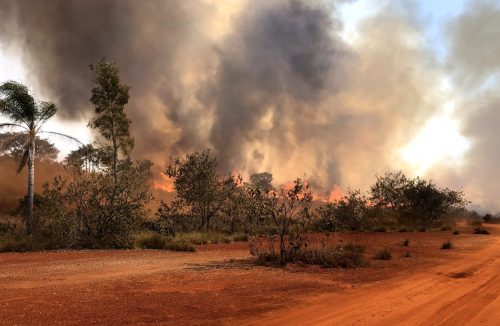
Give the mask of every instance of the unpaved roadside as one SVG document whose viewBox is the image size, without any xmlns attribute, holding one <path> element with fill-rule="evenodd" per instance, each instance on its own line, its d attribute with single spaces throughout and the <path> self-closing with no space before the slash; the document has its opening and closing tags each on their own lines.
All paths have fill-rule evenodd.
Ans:
<svg viewBox="0 0 500 326">
<path fill-rule="evenodd" d="M 388 280 L 333 294 L 326 294 L 306 299 L 298 305 L 283 310 L 273 311 L 258 319 L 257 324 L 276 325 L 424 325 L 500 325 L 500 242 L 498 226 L 490 226 L 496 236 L 487 247 L 477 252 L 465 254 L 456 259 L 410 276 L 404 275 Z"/>
<path fill-rule="evenodd" d="M 327 269 L 293 265 L 283 268 L 256 266 L 249 262 L 248 247 L 245 243 L 199 246 L 196 253 L 180 253 L 154 250 L 74 251 L 0 254 L 0 325 L 126 325 L 130 324 L 187 325 L 261 323 L 296 324 L 313 323 L 338 324 L 405 321 L 418 322 L 417 316 L 424 316 L 431 322 L 444 320 L 470 304 L 474 312 L 483 306 L 482 315 L 466 316 L 458 322 L 486 317 L 497 318 L 497 300 L 489 290 L 497 290 L 496 280 L 498 243 L 494 236 L 477 236 L 464 231 L 460 236 L 451 236 L 451 232 L 338 234 L 334 241 L 354 241 L 367 246 L 369 258 L 380 247 L 390 247 L 395 257 L 390 261 L 371 260 L 369 267 L 352 270 Z M 451 237 L 457 248 L 446 252 L 439 249 L 440 244 Z M 410 247 L 401 247 L 401 241 L 410 238 Z M 411 259 L 402 258 L 402 253 L 408 250 L 412 253 Z M 455 302 L 448 309 L 444 304 Z M 451 297 L 447 292 L 451 288 Z"/>
</svg>

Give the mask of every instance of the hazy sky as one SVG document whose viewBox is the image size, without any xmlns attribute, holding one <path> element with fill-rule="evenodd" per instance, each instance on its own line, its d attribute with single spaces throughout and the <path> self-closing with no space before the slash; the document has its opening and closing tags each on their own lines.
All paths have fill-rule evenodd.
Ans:
<svg viewBox="0 0 500 326">
<path fill-rule="evenodd" d="M 150 1 L 138 9 L 135 2 L 104 1 L 98 17 L 94 17 L 95 8 L 76 1 L 66 5 L 58 0 L 51 0 L 43 8 L 28 1 L 0 0 L 0 10 L 4 10 L 4 24 L 0 23 L 0 82 L 12 79 L 28 83 L 41 99 L 54 101 L 61 107 L 61 115 L 46 127 L 71 134 L 86 142 L 93 140 L 86 126 L 89 115 L 87 67 L 96 56 L 110 56 L 120 64 L 125 81 L 132 86 L 132 101 L 129 108 L 134 124 L 138 158 L 152 158 L 160 167 L 167 156 L 212 146 L 225 168 L 249 173 L 261 170 L 270 170 L 280 183 L 299 175 L 309 177 L 327 194 L 334 189 L 352 187 L 367 188 L 374 176 L 387 170 L 402 169 L 410 174 L 428 176 L 445 185 L 464 188 L 478 206 L 500 210 L 500 202 L 493 193 L 499 191 L 500 177 L 491 177 L 500 161 L 500 151 L 492 137 L 494 131 L 480 127 L 495 118 L 498 88 L 498 72 L 500 67 L 498 39 L 500 20 L 498 1 L 436 0 L 415 1 L 381 0 L 340 1 L 324 0 L 223 1 L 211 0 L 191 0 L 184 3 Z M 22 6 L 27 9 L 27 23 L 20 19 L 7 20 Z M 44 19 L 43 27 L 36 22 L 44 9 L 56 18 Z M 53 140 L 64 154 L 74 145 Z M 81 39 L 95 48 L 89 50 Z"/>
</svg>

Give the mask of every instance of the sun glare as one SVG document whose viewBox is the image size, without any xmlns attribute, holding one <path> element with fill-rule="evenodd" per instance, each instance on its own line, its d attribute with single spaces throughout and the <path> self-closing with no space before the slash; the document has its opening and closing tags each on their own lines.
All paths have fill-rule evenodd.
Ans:
<svg viewBox="0 0 500 326">
<path fill-rule="evenodd" d="M 0 44 L 0 83 L 10 80 L 14 80 L 28 85 L 26 69 L 24 67 L 19 57 L 8 51 L 5 47 Z M 76 138 L 83 143 L 88 143 L 92 141 L 92 136 L 90 131 L 86 126 L 86 122 L 68 121 L 61 121 L 56 117 L 47 123 L 46 128 L 48 130 L 69 134 Z M 49 141 L 53 142 L 60 151 L 59 159 L 63 158 L 72 150 L 78 148 L 78 143 L 73 142 L 57 137 L 51 137 Z M 0 122 L 6 121 L 0 116 Z M 43 94 L 39 96 L 43 99 L 46 99 Z M 37 94 L 39 90 L 34 89 Z"/>
<path fill-rule="evenodd" d="M 430 167 L 438 163 L 445 163 L 449 165 L 461 165 L 464 155 L 470 146 L 470 142 L 459 132 L 459 123 L 446 114 L 445 116 L 437 117 L 430 119 L 427 123 L 406 146 L 402 148 L 401 153 L 402 158 L 414 169 L 417 174 L 425 173 Z"/>
<path fill-rule="evenodd" d="M 7 80 L 14 80 L 22 82 L 25 82 L 26 72 L 22 64 L 20 59 L 12 55 L 9 55 L 7 51 L 4 46 L 0 43 L 0 82 L 3 82 Z"/>
</svg>

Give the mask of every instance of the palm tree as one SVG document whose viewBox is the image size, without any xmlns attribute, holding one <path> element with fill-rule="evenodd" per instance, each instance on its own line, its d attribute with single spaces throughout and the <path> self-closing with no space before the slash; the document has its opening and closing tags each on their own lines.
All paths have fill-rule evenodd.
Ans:
<svg viewBox="0 0 500 326">
<path fill-rule="evenodd" d="M 46 131 L 41 129 L 45 122 L 55 115 L 57 108 L 53 103 L 48 102 L 38 101 L 30 92 L 28 88 L 24 85 L 14 81 L 9 81 L 4 83 L 0 84 L 0 114 L 6 117 L 11 122 L 7 123 L 0 123 L 0 130 L 7 128 L 12 129 L 17 129 L 22 132 L 14 133 L 0 145 L 4 148 L 8 148 L 12 143 L 21 141 L 23 145 L 23 154 L 21 157 L 17 171 L 19 174 L 27 164 L 29 170 L 28 177 L 28 189 L 26 213 L 26 231 L 30 236 L 33 231 L 33 210 L 34 188 L 34 165 L 36 149 L 35 142 L 39 134 L 45 134 L 63 137 L 81 143 L 73 137 L 56 132 L 50 131 Z"/>
</svg>

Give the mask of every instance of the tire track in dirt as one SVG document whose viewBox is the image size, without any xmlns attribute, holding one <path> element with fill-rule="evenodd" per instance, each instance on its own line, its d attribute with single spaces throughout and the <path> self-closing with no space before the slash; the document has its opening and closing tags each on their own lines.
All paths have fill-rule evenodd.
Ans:
<svg viewBox="0 0 500 326">
<path fill-rule="evenodd" d="M 354 289 L 308 298 L 298 305 L 284 310 L 271 312 L 259 320 L 252 320 L 249 324 L 282 325 L 391 325 L 399 324 L 412 325 L 445 325 L 484 324 L 498 325 L 499 321 L 496 317 L 500 316 L 500 300 L 498 296 L 500 292 L 500 238 L 495 236 L 488 247 L 474 254 L 464 254 L 458 259 L 412 275 L 399 277 Z M 496 226 L 490 226 L 496 235 L 500 229 Z"/>
</svg>

